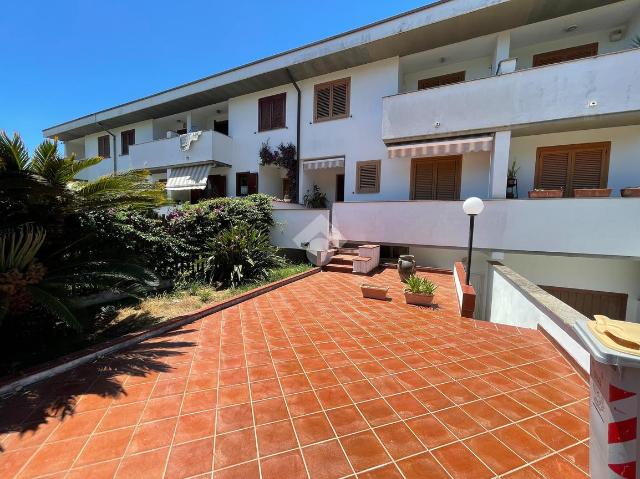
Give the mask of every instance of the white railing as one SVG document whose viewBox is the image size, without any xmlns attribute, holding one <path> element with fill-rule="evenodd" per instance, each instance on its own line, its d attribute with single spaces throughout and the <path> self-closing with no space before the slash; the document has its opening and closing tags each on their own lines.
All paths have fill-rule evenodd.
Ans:
<svg viewBox="0 0 640 479">
<path fill-rule="evenodd" d="M 484 212 L 476 218 L 474 246 L 483 249 L 503 251 L 531 251 L 596 255 L 640 257 L 640 199 L 630 198 L 567 198 L 561 199 L 527 200 L 486 200 Z M 354 202 L 334 203 L 332 213 L 332 235 L 335 240 L 372 243 L 443 247 L 467 247 L 469 218 L 462 212 L 462 201 L 390 201 L 386 202 Z"/>
<path fill-rule="evenodd" d="M 640 111 L 640 48 L 558 64 L 507 73 L 491 77 L 383 98 L 382 137 L 384 141 L 408 140 L 414 138 L 510 129 L 533 123 Z"/>
<path fill-rule="evenodd" d="M 226 164 L 231 164 L 231 157 L 232 139 L 226 135 L 210 130 L 203 131 L 198 139 L 191 143 L 189 150 L 185 151 L 180 150 L 180 137 L 175 137 L 151 141 L 130 146 L 129 153 L 132 168 L 136 169 L 151 168 L 159 168 L 185 164 L 186 165 L 196 163 L 215 161 Z"/>
</svg>

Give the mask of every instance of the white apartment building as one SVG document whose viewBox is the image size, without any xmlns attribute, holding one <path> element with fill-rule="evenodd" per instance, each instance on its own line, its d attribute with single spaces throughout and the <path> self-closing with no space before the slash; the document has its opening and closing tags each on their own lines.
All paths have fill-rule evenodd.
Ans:
<svg viewBox="0 0 640 479">
<path fill-rule="evenodd" d="M 468 222 L 460 202 L 473 195 L 485 200 L 486 210 L 477 218 L 472 280 L 478 294 L 476 317 L 487 317 L 482 300 L 487 288 L 488 260 L 497 259 L 587 315 L 599 312 L 614 318 L 640 322 L 640 199 L 621 197 L 621 189 L 640 185 L 640 50 L 633 40 L 640 35 L 640 0 L 443 0 L 439 2 L 336 36 L 43 130 L 46 137 L 63 139 L 67 152 L 82 157 L 100 155 L 109 158 L 89 172 L 93 176 L 134 169 L 150 169 L 153 179 L 165 181 L 173 199 L 193 202 L 204 195 L 234 196 L 260 192 L 283 198 L 288 182 L 285 169 L 260 165 L 258 151 L 265 140 L 273 147 L 288 141 L 298 146 L 298 199 L 316 184 L 330 201 L 330 211 L 296 210 L 291 204 L 281 215 L 287 223 L 279 237 L 283 246 L 306 248 L 310 242 L 324 249 L 332 243 L 376 243 L 384 246 L 383 255 L 411 252 L 421 265 L 447 268 L 466 257 Z M 563 189 L 561 199 L 528 199 L 530 189 Z M 610 197 L 590 198 L 576 197 L 576 190 L 611 188 Z M 517 191 L 507 188 L 508 168 L 517 164 Z"/>
</svg>

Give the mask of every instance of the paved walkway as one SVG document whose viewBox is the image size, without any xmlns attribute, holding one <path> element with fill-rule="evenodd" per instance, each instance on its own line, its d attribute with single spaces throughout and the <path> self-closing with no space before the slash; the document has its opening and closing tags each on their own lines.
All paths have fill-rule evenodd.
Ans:
<svg viewBox="0 0 640 479">
<path fill-rule="evenodd" d="M 99 361 L 36 386 L 17 397 L 2 400 L 0 408 L 0 477 L 103 478 L 205 477 L 218 479 L 372 478 L 563 478 L 588 477 L 588 387 L 542 333 L 459 318 L 451 275 L 428 274 L 439 286 L 436 310 L 405 305 L 396 271 L 388 270 L 367 280 L 391 285 L 391 303 L 360 298 L 360 277 L 337 273 L 319 273 Z"/>
</svg>

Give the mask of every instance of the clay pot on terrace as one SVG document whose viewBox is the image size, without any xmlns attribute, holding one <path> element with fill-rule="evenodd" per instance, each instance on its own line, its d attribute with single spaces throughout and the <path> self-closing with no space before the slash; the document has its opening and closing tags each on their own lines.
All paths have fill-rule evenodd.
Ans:
<svg viewBox="0 0 640 479">
<path fill-rule="evenodd" d="M 361 285 L 361 291 L 364 298 L 374 299 L 381 300 L 386 300 L 387 298 L 388 287 L 381 286 L 368 284 L 363 282 Z"/>
<path fill-rule="evenodd" d="M 621 196 L 624 197 L 640 197 L 640 187 L 628 187 L 620 190 L 621 192 Z"/>
<path fill-rule="evenodd" d="M 428 294 L 414 293 L 407 290 L 404 291 L 405 299 L 406 303 L 409 304 L 421 306 L 432 306 L 434 298 L 434 294 L 426 295 Z"/>
<path fill-rule="evenodd" d="M 574 196 L 578 198 L 581 197 L 610 197 L 612 190 L 611 188 L 589 188 L 587 189 L 574 189 Z"/>
<path fill-rule="evenodd" d="M 559 198 L 563 197 L 563 189 L 537 189 L 535 190 L 530 190 L 528 193 L 529 198 L 536 199 Z"/>
<path fill-rule="evenodd" d="M 401 281 L 404 282 L 411 276 L 415 274 L 416 268 L 416 264 L 414 255 L 400 255 L 398 261 L 398 265 L 397 267 L 399 276 Z"/>
</svg>

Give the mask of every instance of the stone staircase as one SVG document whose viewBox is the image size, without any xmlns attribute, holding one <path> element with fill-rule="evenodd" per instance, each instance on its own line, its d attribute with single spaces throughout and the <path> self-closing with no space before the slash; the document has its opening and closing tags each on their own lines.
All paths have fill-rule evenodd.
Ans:
<svg viewBox="0 0 640 479">
<path fill-rule="evenodd" d="M 329 263 L 324 266 L 325 271 L 360 274 L 367 274 L 378 266 L 379 262 L 379 245 L 365 245 L 355 248 L 336 248 L 329 250 L 330 259 Z M 378 254 L 371 254 L 370 251 L 377 251 Z"/>
</svg>

